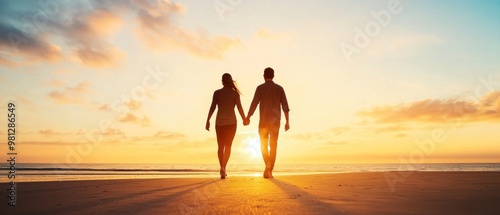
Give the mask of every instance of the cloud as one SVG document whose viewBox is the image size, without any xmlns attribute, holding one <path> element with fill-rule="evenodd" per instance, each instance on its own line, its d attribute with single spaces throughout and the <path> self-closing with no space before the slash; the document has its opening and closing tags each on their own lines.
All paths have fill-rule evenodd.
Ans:
<svg viewBox="0 0 500 215">
<path fill-rule="evenodd" d="M 69 42 L 78 45 L 83 45 L 87 46 L 96 41 L 100 43 L 102 39 L 112 35 L 123 23 L 121 17 L 117 14 L 111 11 L 104 9 L 95 9 L 90 11 L 80 12 L 76 12 L 73 14 L 78 15 L 65 23 L 51 23 L 51 27 L 66 36 L 66 39 L 70 39 Z"/>
<path fill-rule="evenodd" d="M 23 105 L 27 107 L 32 107 L 34 103 L 33 102 L 33 101 L 23 96 L 19 95 L 15 96 L 15 101 L 22 104 Z"/>
<path fill-rule="evenodd" d="M 60 145 L 65 146 L 77 145 L 79 143 L 77 142 L 69 142 L 55 141 L 57 142 L 51 141 L 23 141 L 18 144 L 27 145 L 42 145 L 47 146 L 49 145 L 62 146 Z"/>
<path fill-rule="evenodd" d="M 60 74 L 62 74 L 69 75 L 77 73 L 73 70 L 65 68 L 60 68 L 56 70 L 55 69 L 55 73 Z"/>
<path fill-rule="evenodd" d="M 338 136 L 341 135 L 346 132 L 350 131 L 352 129 L 349 127 L 337 127 L 330 129 L 330 133 L 331 132 Z"/>
<path fill-rule="evenodd" d="M 137 20 L 140 27 L 135 34 L 143 41 L 146 46 L 154 50 L 162 51 L 167 49 L 178 48 L 188 51 L 190 53 L 200 57 L 216 59 L 222 58 L 222 54 L 231 48 L 241 44 L 239 40 L 223 36 L 210 37 L 207 33 L 201 32 L 191 32 L 178 26 L 172 21 L 175 15 L 179 15 L 183 13 L 184 9 L 181 5 L 167 1 L 159 1 L 158 5 L 150 4 L 143 2 L 137 14 Z"/>
<path fill-rule="evenodd" d="M 132 113 L 128 112 L 117 118 L 118 121 L 124 123 L 132 123 L 144 126 L 148 126 L 150 125 L 150 121 L 148 117 L 147 116 L 139 117 Z"/>
<path fill-rule="evenodd" d="M 63 85 L 63 82 L 59 80 L 53 80 L 47 84 L 48 86 L 55 87 L 59 87 Z"/>
<path fill-rule="evenodd" d="M 290 37 L 290 35 L 286 33 L 282 33 L 270 32 L 269 30 L 262 28 L 263 29 L 259 29 L 255 34 L 258 38 L 267 39 L 285 39 Z"/>
<path fill-rule="evenodd" d="M 127 113 L 117 119 L 121 122 L 134 122 L 138 120 L 138 116 L 137 118 L 134 114 L 130 113 Z"/>
<path fill-rule="evenodd" d="M 126 102 L 125 103 L 126 106 L 131 110 L 137 110 L 141 108 L 142 104 L 142 102 L 132 99 L 130 101 Z"/>
<path fill-rule="evenodd" d="M 174 132 L 162 131 L 158 131 L 154 136 L 155 138 L 162 139 L 170 139 L 183 138 L 187 136 L 181 133 Z"/>
<path fill-rule="evenodd" d="M 10 60 L 7 58 L 0 55 L 0 65 L 2 65 L 10 67 L 16 67 L 18 64 L 15 62 L 11 60 Z"/>
<path fill-rule="evenodd" d="M 13 67 L 22 64 L 26 63 L 26 61 L 34 62 L 38 61 L 57 62 L 63 58 L 60 47 L 49 42 L 47 38 L 40 35 L 38 35 L 27 38 L 22 31 L 12 25 L 0 21 L 0 51 L 3 55 L 0 55 L 0 64 Z M 20 55 L 23 59 L 19 59 Z"/>
<path fill-rule="evenodd" d="M 154 134 L 155 135 L 139 136 L 129 138 L 130 142 L 137 143 L 155 143 L 162 144 L 167 143 L 171 144 L 174 143 L 178 145 L 179 145 L 184 142 L 183 146 L 193 145 L 193 141 L 187 141 L 186 139 L 187 135 L 181 133 L 169 131 L 159 131 Z"/>
<path fill-rule="evenodd" d="M 104 47 L 98 49 L 94 49 L 86 47 L 74 51 L 73 53 L 79 61 L 85 66 L 98 68 L 103 67 L 111 67 L 117 64 L 124 59 L 124 54 L 120 51 L 114 48 Z"/>
<path fill-rule="evenodd" d="M 500 110 L 500 91 L 493 91 L 495 92 L 491 92 L 482 97 L 479 102 L 479 108 L 483 110 L 488 114 L 498 114 L 498 113 Z"/>
<path fill-rule="evenodd" d="M 375 133 L 382 133 L 391 132 L 404 131 L 409 129 L 410 128 L 404 125 L 398 124 L 396 125 L 385 126 L 374 128 L 373 129 Z"/>
<path fill-rule="evenodd" d="M 124 102 L 119 104 L 121 105 L 122 103 L 125 107 L 112 107 L 112 105 L 105 103 L 101 104 L 97 104 L 93 107 L 96 108 L 97 108 L 97 110 L 106 112 L 109 111 L 122 111 L 121 108 L 125 108 L 122 110 L 125 112 L 135 111 L 140 110 L 142 106 L 142 102 L 137 100 L 131 99 L 128 101 L 121 101 Z"/>
<path fill-rule="evenodd" d="M 120 129 L 114 128 L 108 128 L 102 132 L 100 133 L 103 135 L 107 136 L 111 136 L 116 135 L 124 137 L 125 135 Z"/>
<path fill-rule="evenodd" d="M 66 87 L 65 89 L 58 91 L 53 91 L 49 93 L 49 97 L 53 100 L 58 103 L 67 104 L 79 104 L 83 103 L 84 99 L 83 96 L 88 93 L 90 92 L 90 83 L 87 81 L 85 81 L 80 83 L 75 87 Z"/>
<path fill-rule="evenodd" d="M 50 27 L 54 29 L 62 35 L 63 35 L 66 41 L 71 48 L 73 56 L 77 59 L 77 61 L 88 67 L 110 67 L 120 63 L 125 58 L 125 54 L 118 49 L 112 46 L 107 40 L 114 33 L 123 25 L 123 21 L 120 15 L 109 10 L 99 8 L 90 11 L 75 15 L 72 19 L 65 23 L 51 23 Z"/>
<path fill-rule="evenodd" d="M 36 2 L 10 1 L 2 2 L 2 10 L 0 14 L 0 65 L 12 67 L 40 61 L 49 62 L 58 62 L 63 59 L 72 59 L 84 66 L 94 68 L 107 68 L 119 65 L 127 58 L 126 54 L 118 47 L 112 43 L 114 34 L 118 33 L 126 23 L 137 37 L 146 47 L 159 51 L 178 49 L 185 51 L 198 57 L 214 59 L 220 59 L 226 51 L 241 44 L 239 40 L 225 36 L 211 36 L 205 32 L 188 30 L 176 23 L 175 19 L 180 18 L 186 10 L 182 5 L 165 0 L 100 1 L 96 0 L 84 2 L 67 2 L 63 4 L 57 4 L 60 10 L 49 12 L 40 9 Z M 32 25 L 33 17 L 38 17 L 42 20 Z"/>
<path fill-rule="evenodd" d="M 394 138 L 403 138 L 409 136 L 407 134 L 399 133 L 395 135 L 394 134 Z"/>
<path fill-rule="evenodd" d="M 63 135 L 68 135 L 72 133 L 68 132 L 57 132 L 51 129 L 42 129 L 41 131 L 40 129 L 38 133 L 43 135 L 46 136 Z"/>
<path fill-rule="evenodd" d="M 137 124 L 143 126 L 148 126 L 150 125 L 150 121 L 148 117 L 144 115 L 141 117 L 137 116 L 134 112 L 139 112 L 136 110 L 140 110 L 142 106 L 142 102 L 132 99 L 130 100 L 124 103 L 124 104 L 127 109 L 125 113 L 120 115 L 117 119 L 119 122 L 128 123 L 132 123 Z M 110 106 L 106 104 L 99 106 L 99 110 L 107 111 L 112 110 Z"/>
<path fill-rule="evenodd" d="M 346 141 L 330 141 L 325 144 L 329 145 L 346 145 L 349 143 Z"/>
<path fill-rule="evenodd" d="M 110 111 L 113 109 L 109 106 L 111 105 L 105 104 L 101 104 L 97 109 L 100 111 L 106 111 L 104 112 L 108 111 Z"/>
<path fill-rule="evenodd" d="M 358 112 L 360 116 L 374 119 L 378 123 L 420 122 L 431 123 L 443 123 L 460 121 L 465 122 L 492 121 L 500 121 L 500 91 L 493 91 L 486 94 L 477 101 L 470 101 L 455 99 L 427 99 L 406 104 L 391 105 L 376 107 Z"/>
<path fill-rule="evenodd" d="M 125 134 L 121 129 L 115 128 L 106 128 L 104 131 L 101 130 L 97 131 L 96 131 L 92 134 L 98 134 L 106 136 L 119 136 L 123 138 L 125 138 Z M 85 135 L 85 134 L 84 130 L 81 129 L 76 132 L 76 135 Z"/>
<path fill-rule="evenodd" d="M 55 45 L 55 43 L 66 43 L 67 53 L 70 53 L 77 61 L 88 67 L 108 67 L 119 64 L 125 55 L 108 41 L 110 36 L 117 31 L 123 23 L 120 13 L 102 7 L 98 7 L 100 1 L 91 1 L 84 4 L 75 2 L 62 4 L 57 3 L 57 8 L 52 11 L 40 10 L 39 4 L 28 2 L 21 2 L 9 1 L 2 5 L 11 9 L 7 15 L 0 15 L 2 19 L 0 23 L 0 49 L 5 49 L 9 53 L 9 57 L 4 57 L 0 56 L 0 64 L 11 66 L 16 66 L 26 60 L 56 62 L 64 58 L 63 53 L 59 45 Z M 19 59 L 20 56 L 25 59 Z"/>
</svg>

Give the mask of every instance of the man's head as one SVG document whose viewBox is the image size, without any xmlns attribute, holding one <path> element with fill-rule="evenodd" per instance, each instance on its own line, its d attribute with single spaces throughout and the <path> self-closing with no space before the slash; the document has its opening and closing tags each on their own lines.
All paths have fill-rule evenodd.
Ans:
<svg viewBox="0 0 500 215">
<path fill-rule="evenodd" d="M 273 79 L 274 77 L 274 71 L 271 67 L 267 67 L 264 71 L 264 78 L 267 79 Z"/>
</svg>

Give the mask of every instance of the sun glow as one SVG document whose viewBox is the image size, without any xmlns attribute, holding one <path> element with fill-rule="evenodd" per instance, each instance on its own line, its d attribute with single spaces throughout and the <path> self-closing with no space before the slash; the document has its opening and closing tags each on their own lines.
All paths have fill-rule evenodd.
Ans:
<svg viewBox="0 0 500 215">
<path fill-rule="evenodd" d="M 252 158 L 259 158 L 261 155 L 260 144 L 261 146 L 260 141 L 258 135 L 255 133 L 251 133 L 250 135 L 243 140 L 243 148 L 244 152 L 250 156 Z"/>
</svg>

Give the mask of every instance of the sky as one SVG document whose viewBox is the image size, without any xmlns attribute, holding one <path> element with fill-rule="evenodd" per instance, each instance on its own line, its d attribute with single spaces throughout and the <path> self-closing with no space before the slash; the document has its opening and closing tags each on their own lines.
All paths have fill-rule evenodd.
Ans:
<svg viewBox="0 0 500 215">
<path fill-rule="evenodd" d="M 344 1 L 327 0 L 307 1 L 222 0 L 206 1 L 185 0 L 105 1 L 12 1 L 0 0 L 0 113 L 0 139 L 7 139 L 7 109 L 10 102 L 16 105 L 16 148 L 19 163 L 134 163 L 217 164 L 214 116 L 211 131 L 206 131 L 204 127 L 213 92 L 221 87 L 221 77 L 225 72 L 232 75 L 242 93 L 241 99 L 246 114 L 256 86 L 264 82 L 262 75 L 266 67 L 275 68 L 275 82 L 284 87 L 290 107 L 290 131 L 280 131 L 277 163 L 298 164 L 375 163 L 399 163 L 403 164 L 500 162 L 500 60 L 500 1 L 417 0 L 411 1 L 360 0 Z M 229 164 L 262 163 L 257 133 L 258 116 L 256 112 L 249 126 L 243 126 L 240 118 Z M 8 143 L 2 141 L 0 157 L 7 158 Z"/>
</svg>

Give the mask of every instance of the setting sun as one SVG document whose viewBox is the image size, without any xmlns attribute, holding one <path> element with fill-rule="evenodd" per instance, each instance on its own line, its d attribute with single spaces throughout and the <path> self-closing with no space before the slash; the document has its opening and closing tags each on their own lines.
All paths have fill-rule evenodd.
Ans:
<svg viewBox="0 0 500 215">
<path fill-rule="evenodd" d="M 244 151 L 253 159 L 261 158 L 261 154 L 260 143 L 259 137 L 256 131 L 255 132 L 249 133 L 247 137 L 242 141 L 242 148 L 244 148 Z"/>
</svg>

